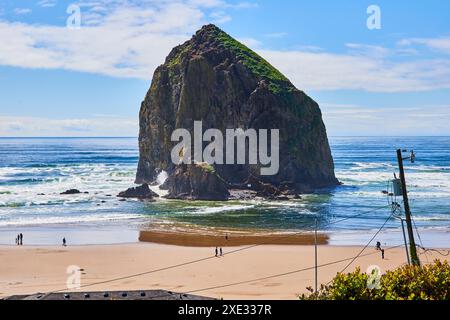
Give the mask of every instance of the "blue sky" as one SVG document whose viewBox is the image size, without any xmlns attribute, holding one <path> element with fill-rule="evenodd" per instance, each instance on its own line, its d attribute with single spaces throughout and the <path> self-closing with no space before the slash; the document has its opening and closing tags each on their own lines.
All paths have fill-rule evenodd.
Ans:
<svg viewBox="0 0 450 320">
<path fill-rule="evenodd" d="M 320 104 L 329 135 L 450 135 L 450 2 L 433 0 L 423 1 L 365 1 L 361 0 L 319 1 L 145 0 L 2 0 L 0 7 L 0 136 L 137 136 L 140 103 L 149 87 L 154 69 L 163 62 L 172 47 L 187 40 L 203 24 L 214 23 L 259 53 L 288 76 L 295 85 L 306 92 Z M 366 24 L 369 15 L 366 11 L 370 5 L 378 5 L 381 13 L 381 29 L 369 30 Z M 81 13 L 81 29 L 67 29 L 68 8 L 72 4 L 78 5 Z"/>
</svg>

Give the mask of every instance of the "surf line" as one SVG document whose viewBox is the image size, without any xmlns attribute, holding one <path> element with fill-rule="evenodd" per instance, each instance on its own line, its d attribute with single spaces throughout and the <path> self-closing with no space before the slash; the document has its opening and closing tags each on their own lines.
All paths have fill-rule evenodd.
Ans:
<svg viewBox="0 0 450 320">
<path fill-rule="evenodd" d="M 174 130 L 171 136 L 171 142 L 179 142 L 172 148 L 171 155 L 171 160 L 176 165 L 183 164 L 206 163 L 210 165 L 217 164 L 221 165 L 223 164 L 232 165 L 239 164 L 260 165 L 260 175 L 276 175 L 279 170 L 279 129 L 261 129 L 257 130 L 250 128 L 245 130 L 241 128 L 233 129 L 226 129 L 224 141 L 224 134 L 218 129 L 213 128 L 206 130 L 203 134 L 203 128 L 202 121 L 194 121 L 194 135 L 193 142 L 190 131 L 184 128 L 179 128 Z M 209 142 L 209 143 L 203 150 L 203 142 Z M 193 143 L 193 157 L 192 154 L 192 141 Z M 270 139 L 268 134 L 270 130 Z M 248 157 L 248 163 L 245 162 Z"/>
</svg>

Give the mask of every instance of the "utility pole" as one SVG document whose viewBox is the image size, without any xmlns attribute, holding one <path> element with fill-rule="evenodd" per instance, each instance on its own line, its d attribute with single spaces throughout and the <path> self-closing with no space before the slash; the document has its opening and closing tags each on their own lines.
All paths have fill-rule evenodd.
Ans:
<svg viewBox="0 0 450 320">
<path fill-rule="evenodd" d="M 397 156 L 400 174 L 400 178 L 402 187 L 402 194 L 403 198 L 405 215 L 405 220 L 407 225 L 408 239 L 409 237 L 410 255 L 412 264 L 415 265 L 420 266 L 420 262 L 416 250 L 416 246 L 414 238 L 412 225 L 411 220 L 411 213 L 408 198 L 406 186 L 406 182 L 403 164 L 402 150 L 398 148 L 397 152 Z"/>
<path fill-rule="evenodd" d="M 315 224 L 315 238 L 314 236 L 315 242 L 315 293 L 319 292 L 318 291 L 318 273 L 317 256 L 317 230 L 318 226 L 317 219 L 316 217 Z"/>
<path fill-rule="evenodd" d="M 409 253 L 406 237 L 404 225 L 404 219 L 401 217 L 400 217 L 402 228 L 403 237 L 406 251 L 406 255 L 408 264 L 409 266 L 411 263 L 409 255 Z"/>
</svg>

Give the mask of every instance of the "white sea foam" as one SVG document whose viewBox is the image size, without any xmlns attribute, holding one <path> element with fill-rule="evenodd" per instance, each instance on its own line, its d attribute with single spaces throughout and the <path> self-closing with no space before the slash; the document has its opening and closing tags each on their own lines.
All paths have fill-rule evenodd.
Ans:
<svg viewBox="0 0 450 320">
<path fill-rule="evenodd" d="M 166 171 L 162 170 L 158 175 L 156 180 L 158 184 L 158 185 L 162 185 L 167 179 L 168 177 L 168 173 Z"/>
<path fill-rule="evenodd" d="M 95 214 L 79 216 L 72 216 L 68 215 L 64 216 L 56 216 L 42 217 L 38 216 L 22 217 L 18 219 L 10 220 L 0 220 L 0 227 L 13 226 L 31 226 L 40 225 L 63 224 L 79 223 L 88 222 L 99 222 L 116 221 L 123 220 L 138 219 L 143 217 L 143 215 L 135 214 L 121 214 L 108 213 L 104 214 Z"/>
<path fill-rule="evenodd" d="M 353 164 L 353 167 L 350 169 L 348 170 L 356 171 L 360 170 L 377 169 L 382 169 L 391 170 L 393 167 L 393 165 L 389 163 L 385 163 L 373 162 L 372 163 L 368 162 L 355 162 L 351 164 Z"/>
<path fill-rule="evenodd" d="M 256 206 L 252 205 L 225 205 L 227 206 L 211 207 L 207 207 L 197 208 L 194 213 L 197 214 L 213 214 L 217 213 L 235 211 L 239 211 L 253 208 Z"/>
<path fill-rule="evenodd" d="M 419 215 L 421 216 L 414 215 L 413 219 L 416 221 L 450 221 L 450 214 L 446 214 L 436 215 L 427 216 L 426 214 Z"/>
</svg>

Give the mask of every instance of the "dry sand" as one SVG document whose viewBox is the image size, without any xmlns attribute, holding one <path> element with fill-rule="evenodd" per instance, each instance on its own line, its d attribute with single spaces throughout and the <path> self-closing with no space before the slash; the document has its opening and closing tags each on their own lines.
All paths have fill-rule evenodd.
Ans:
<svg viewBox="0 0 450 320">
<path fill-rule="evenodd" d="M 148 243 L 135 244 L 78 246 L 68 247 L 56 247 L 0 246 L 0 297 L 16 294 L 28 294 L 66 289 L 67 266 L 75 265 L 83 269 L 81 281 L 82 286 L 118 278 L 123 279 L 84 287 L 81 291 L 107 290 L 162 289 L 180 292 L 188 292 L 211 287 L 215 288 L 195 292 L 196 294 L 225 299 L 296 299 L 298 294 L 306 291 L 306 286 L 312 286 L 314 282 L 314 270 L 303 271 L 263 280 L 251 281 L 245 283 L 223 287 L 221 286 L 293 271 L 314 266 L 314 246 L 306 245 L 263 245 L 231 253 L 229 252 L 243 247 L 224 247 L 225 257 L 214 258 L 214 248 L 177 246 Z M 365 271 L 369 265 L 377 265 L 384 271 L 405 264 L 405 251 L 403 247 L 386 250 L 386 259 L 382 261 L 380 252 L 371 247 L 365 250 L 363 256 L 350 266 L 348 270 L 353 270 L 357 264 Z M 343 247 L 323 245 L 318 247 L 318 265 L 353 257 L 361 251 L 362 247 Z M 350 260 L 318 268 L 319 284 L 327 282 L 350 261 Z M 204 258 L 202 261 L 152 273 L 141 273 Z M 126 277 L 134 274 L 142 274 L 135 277 Z M 429 262 L 434 257 L 428 254 Z"/>
</svg>

